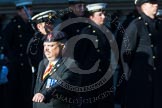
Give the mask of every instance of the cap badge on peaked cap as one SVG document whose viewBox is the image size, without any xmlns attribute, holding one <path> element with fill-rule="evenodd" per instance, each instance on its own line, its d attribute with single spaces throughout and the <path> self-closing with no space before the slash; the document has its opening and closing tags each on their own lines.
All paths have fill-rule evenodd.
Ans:
<svg viewBox="0 0 162 108">
<path fill-rule="evenodd" d="M 50 42 L 52 39 L 52 34 L 50 32 L 47 37 L 47 40 Z"/>
</svg>

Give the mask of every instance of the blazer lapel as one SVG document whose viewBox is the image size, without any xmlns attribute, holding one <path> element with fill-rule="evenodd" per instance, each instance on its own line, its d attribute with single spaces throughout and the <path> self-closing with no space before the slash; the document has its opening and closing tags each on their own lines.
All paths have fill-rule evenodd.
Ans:
<svg viewBox="0 0 162 108">
<path fill-rule="evenodd" d="M 40 64 L 38 71 L 37 79 L 38 77 L 37 81 L 41 82 L 40 83 L 37 87 L 39 91 L 41 89 L 42 83 L 42 77 L 44 70 L 45 70 L 48 63 L 49 62 L 45 59 L 46 60 L 43 60 Z"/>
<path fill-rule="evenodd" d="M 45 84 L 47 79 L 57 71 L 60 66 L 61 64 L 62 66 L 62 59 L 58 59 L 60 60 L 55 64 L 50 73 L 50 74 L 47 75 L 42 82 L 42 86 Z M 58 74 L 58 73 L 57 72 L 57 74 Z M 43 75 L 43 74 L 42 73 L 42 75 Z M 42 88 L 42 87 L 41 86 L 41 88 Z"/>
</svg>

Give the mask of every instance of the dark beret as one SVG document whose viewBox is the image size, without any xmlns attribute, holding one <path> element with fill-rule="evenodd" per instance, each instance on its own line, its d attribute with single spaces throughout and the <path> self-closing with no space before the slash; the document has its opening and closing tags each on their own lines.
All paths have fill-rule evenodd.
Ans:
<svg viewBox="0 0 162 108">
<path fill-rule="evenodd" d="M 62 43 L 66 42 L 67 37 L 66 37 L 65 33 L 58 31 L 54 31 L 50 33 L 49 33 L 46 38 L 45 41 L 46 42 L 64 42 Z"/>
</svg>

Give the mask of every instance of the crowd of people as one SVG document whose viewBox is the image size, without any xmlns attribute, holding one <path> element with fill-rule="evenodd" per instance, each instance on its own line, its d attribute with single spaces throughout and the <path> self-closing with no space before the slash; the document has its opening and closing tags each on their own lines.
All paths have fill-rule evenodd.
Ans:
<svg viewBox="0 0 162 108">
<path fill-rule="evenodd" d="M 20 108 L 162 108 L 162 88 L 161 84 L 162 58 L 162 46 L 161 41 L 162 25 L 161 14 L 158 10 L 158 0 L 134 0 L 135 9 L 122 24 L 115 20 L 110 21 L 110 25 L 108 27 L 106 20 L 108 7 L 106 2 L 86 3 L 85 0 L 68 0 L 69 6 L 64 12 L 56 10 L 47 10 L 33 15 L 32 5 L 33 5 L 31 1 L 21 0 L 15 3 L 17 13 L 4 28 L 0 32 L 0 98 L 0 104 L 2 108 L 9 108 L 13 107 Z M 8 67 L 8 72 L 6 76 L 7 80 L 4 84 L 2 77 L 2 70 L 4 65 Z"/>
</svg>

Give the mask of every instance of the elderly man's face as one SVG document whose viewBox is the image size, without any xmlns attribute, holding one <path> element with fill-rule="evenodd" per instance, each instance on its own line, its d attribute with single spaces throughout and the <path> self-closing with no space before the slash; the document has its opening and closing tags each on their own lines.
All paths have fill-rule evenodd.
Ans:
<svg viewBox="0 0 162 108">
<path fill-rule="evenodd" d="M 84 3 L 80 3 L 72 5 L 70 7 L 75 15 L 79 17 L 83 16 L 85 14 L 85 10 L 86 8 Z"/>
<path fill-rule="evenodd" d="M 158 3 L 156 2 L 148 2 L 141 5 L 141 10 L 148 16 L 152 18 L 154 18 L 155 14 L 156 15 L 158 8 Z"/>
<path fill-rule="evenodd" d="M 48 60 L 51 61 L 52 61 L 59 57 L 61 53 L 63 46 L 64 45 L 59 42 L 44 42 L 43 46 L 44 44 L 44 53 Z"/>
</svg>

